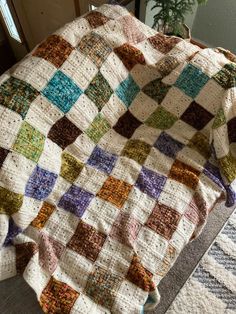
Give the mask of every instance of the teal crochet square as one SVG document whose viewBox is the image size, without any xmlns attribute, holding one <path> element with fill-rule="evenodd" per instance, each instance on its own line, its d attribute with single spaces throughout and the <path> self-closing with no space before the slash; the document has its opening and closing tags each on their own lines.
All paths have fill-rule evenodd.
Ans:
<svg viewBox="0 0 236 314">
<path fill-rule="evenodd" d="M 187 95 L 194 99 L 199 93 L 203 87 L 207 82 L 210 78 L 198 68 L 190 64 L 188 64 L 184 69 L 178 78 L 175 84 L 175 86 L 179 88 L 181 90 Z"/>
<path fill-rule="evenodd" d="M 82 91 L 73 81 L 73 80 L 66 76 L 63 72 L 59 71 L 57 71 L 55 75 L 53 77 L 49 82 L 42 92 L 45 97 L 55 105 L 63 112 L 65 113 L 69 111 L 74 104 L 82 93 Z"/>
<path fill-rule="evenodd" d="M 130 106 L 132 102 L 135 98 L 137 94 L 140 90 L 139 86 L 136 84 L 131 75 L 129 75 L 125 80 L 121 82 L 121 83 L 116 90 L 116 92 L 117 96 L 121 99 L 127 108 Z"/>
</svg>

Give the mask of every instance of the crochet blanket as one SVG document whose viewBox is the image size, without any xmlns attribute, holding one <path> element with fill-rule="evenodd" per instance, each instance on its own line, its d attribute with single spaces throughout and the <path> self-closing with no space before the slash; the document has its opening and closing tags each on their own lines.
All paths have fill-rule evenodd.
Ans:
<svg viewBox="0 0 236 314">
<path fill-rule="evenodd" d="M 216 49 L 201 49 L 187 41 L 162 35 L 140 22 L 121 7 L 105 5 L 66 25 L 40 44 L 17 65 L 1 77 L 0 96 L 0 162 L 0 278 L 5 279 L 20 273 L 34 290 L 44 313 L 139 313 L 149 294 L 158 303 L 159 297 L 157 286 L 185 245 L 199 234 L 215 201 L 225 199 L 227 207 L 233 205 L 236 198 L 235 190 L 236 166 L 236 90 L 235 86 L 236 64 Z"/>
</svg>

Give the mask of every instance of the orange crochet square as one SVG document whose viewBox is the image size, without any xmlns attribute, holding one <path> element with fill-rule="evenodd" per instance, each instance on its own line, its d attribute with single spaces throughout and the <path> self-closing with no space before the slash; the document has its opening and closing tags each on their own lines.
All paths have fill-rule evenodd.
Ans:
<svg viewBox="0 0 236 314">
<path fill-rule="evenodd" d="M 102 187 L 100 191 L 98 192 L 97 196 L 113 204 L 119 208 L 122 208 L 123 205 L 127 199 L 128 196 L 133 186 L 125 182 L 112 177 L 109 177 L 105 182 Z"/>
<path fill-rule="evenodd" d="M 39 45 L 33 53 L 33 56 L 39 57 L 44 59 L 50 62 L 58 68 L 61 66 L 68 57 L 74 48 L 71 45 L 71 44 L 59 36 L 54 34 L 54 35 L 49 36 L 44 42 Z"/>
<path fill-rule="evenodd" d="M 53 212 L 55 208 L 55 206 L 51 204 L 44 202 L 38 214 L 34 220 L 31 223 L 32 226 L 39 229 L 43 228 L 46 223 Z"/>
<path fill-rule="evenodd" d="M 169 174 L 169 178 L 173 179 L 183 184 L 184 184 L 194 190 L 196 189 L 199 179 L 200 171 L 199 171 L 188 165 L 178 160 L 176 160 L 173 164 Z"/>
<path fill-rule="evenodd" d="M 40 304 L 42 308 L 45 313 L 55 314 L 58 313 L 69 314 L 76 300 L 79 296 L 79 293 L 72 288 L 68 285 L 67 284 L 57 280 L 55 278 L 51 277 L 51 278 L 47 285 L 43 291 L 40 297 Z"/>
</svg>

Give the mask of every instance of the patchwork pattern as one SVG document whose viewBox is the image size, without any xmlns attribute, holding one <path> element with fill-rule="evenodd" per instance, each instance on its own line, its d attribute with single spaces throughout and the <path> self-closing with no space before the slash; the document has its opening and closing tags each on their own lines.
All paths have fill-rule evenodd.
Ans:
<svg viewBox="0 0 236 314">
<path fill-rule="evenodd" d="M 127 108 L 129 107 L 140 89 L 133 79 L 130 75 L 122 82 L 121 83 L 116 90 L 116 92 L 117 96 L 121 99 Z"/>
<path fill-rule="evenodd" d="M 103 37 L 102 37 L 98 34 L 94 32 L 91 32 L 83 37 L 78 46 L 79 51 L 81 51 L 84 55 L 89 57 L 92 62 L 98 67 L 100 67 L 105 60 L 112 51 L 111 47 L 109 45 Z"/>
<path fill-rule="evenodd" d="M 45 313 L 50 313 L 54 314 L 59 312 L 67 314 L 69 314 L 75 302 L 79 296 L 79 293 L 73 289 L 68 285 L 65 283 L 58 280 L 53 277 L 52 276 L 47 285 L 43 291 L 40 297 L 40 301 L 39 301 L 42 308 Z"/>
<path fill-rule="evenodd" d="M 72 51 L 73 49 L 69 42 L 66 41 L 66 40 L 59 36 L 54 34 L 54 35 L 49 36 L 44 42 L 39 45 L 33 53 L 33 56 L 40 57 L 38 58 L 43 58 L 51 63 L 58 68 L 61 66 L 68 57 Z"/>
<path fill-rule="evenodd" d="M 16 78 L 12 77 L 11 76 L 8 80 L 3 83 L 0 87 L 0 101 L 1 105 L 6 107 L 16 112 L 21 115 L 22 118 L 24 119 L 29 109 L 30 105 L 35 98 L 39 95 L 39 92 L 35 89 L 29 84 Z"/>
<path fill-rule="evenodd" d="M 195 98 L 199 93 L 201 89 L 202 89 L 209 79 L 209 77 L 203 72 L 198 68 L 190 64 L 188 64 L 184 69 L 178 78 L 175 84 L 176 88 L 177 87 L 184 92 L 189 96 L 193 98 Z"/>
<path fill-rule="evenodd" d="M 98 73 L 91 82 L 88 88 L 85 92 L 86 95 L 94 102 L 100 112 L 103 107 L 108 101 L 113 92 L 110 86 L 103 76 L 99 71 Z"/>
<path fill-rule="evenodd" d="M 72 144 L 81 133 L 82 133 L 80 129 L 77 128 L 69 119 L 64 116 L 55 123 L 50 130 L 48 134 L 48 138 L 54 142 L 63 149 L 65 149 L 68 145 Z"/>
<path fill-rule="evenodd" d="M 113 204 L 119 208 L 122 208 L 123 205 L 127 199 L 130 192 L 133 186 L 125 182 L 112 177 L 109 177 L 105 182 L 102 187 L 100 191 L 98 192 L 97 196 Z"/>
<path fill-rule="evenodd" d="M 115 165 L 117 158 L 118 157 L 113 154 L 111 154 L 106 152 L 97 146 L 96 146 L 89 159 L 88 162 L 89 165 L 94 167 L 103 172 L 110 174 L 112 170 Z"/>
<path fill-rule="evenodd" d="M 141 313 L 142 307 L 148 296 L 154 295 L 157 285 L 170 268 L 185 245 L 199 234 L 205 224 L 209 211 L 220 198 L 225 200 L 226 207 L 236 203 L 236 166 L 235 145 L 236 141 L 235 92 L 236 68 L 231 54 L 210 49 L 202 49 L 179 38 L 162 35 L 144 25 L 127 12 L 123 7 L 104 5 L 67 24 L 40 44 L 21 62 L 0 78 L 0 242 L 4 249 L 0 251 L 0 280 L 20 273 L 35 291 L 44 313 Z"/>
<path fill-rule="evenodd" d="M 38 162 L 43 150 L 45 141 L 45 136 L 41 134 L 38 130 L 33 127 L 28 123 L 27 122 L 23 122 L 20 129 L 15 142 L 13 146 L 13 150 L 23 155 L 27 158 L 35 162 Z"/>
<path fill-rule="evenodd" d="M 147 226 L 168 240 L 170 240 L 177 227 L 181 216 L 180 215 L 175 209 L 170 208 L 165 205 L 161 204 L 157 202 L 157 203 L 154 208 L 146 223 L 146 227 Z"/>
<path fill-rule="evenodd" d="M 103 246 L 106 239 L 106 235 L 98 231 L 93 227 L 87 224 L 81 220 L 78 225 L 76 230 L 73 236 L 69 242 L 67 246 L 72 250 L 85 257 L 90 260 L 90 261 L 95 262 L 102 247 Z"/>
<path fill-rule="evenodd" d="M 67 76 L 61 71 L 57 71 L 53 77 L 48 83 L 47 85 L 42 92 L 45 97 L 60 109 L 64 113 L 68 112 L 78 99 L 79 97 L 82 93 L 81 89 L 74 83 L 72 79 Z"/>
<path fill-rule="evenodd" d="M 114 275 L 101 267 L 96 266 L 94 272 L 90 274 L 87 283 L 85 290 L 85 293 L 90 297 L 97 303 L 103 306 L 103 307 L 111 310 L 116 298 L 118 288 L 121 283 L 121 279 L 117 276 Z"/>
<path fill-rule="evenodd" d="M 136 140 L 130 139 L 126 144 L 121 154 L 121 155 L 129 158 L 134 160 L 140 164 L 142 165 L 145 161 L 151 149 L 151 146 L 145 142 L 138 140 Z"/>
<path fill-rule="evenodd" d="M 140 50 L 133 46 L 127 43 L 123 45 L 114 49 L 114 51 L 119 57 L 122 61 L 125 66 L 129 71 L 137 64 L 145 64 L 145 59 L 143 54 Z"/>
<path fill-rule="evenodd" d="M 41 168 L 37 165 L 33 172 L 29 179 L 29 180 L 26 186 L 25 193 L 26 196 L 34 198 L 38 200 L 42 200 L 48 197 L 52 190 L 55 184 L 57 177 L 57 175 L 53 173 Z"/>
<path fill-rule="evenodd" d="M 74 185 L 72 185 L 68 191 L 63 195 L 58 204 L 58 206 L 74 214 L 79 217 L 83 217 L 84 212 L 93 198 L 93 194 L 90 193 Z"/>
</svg>

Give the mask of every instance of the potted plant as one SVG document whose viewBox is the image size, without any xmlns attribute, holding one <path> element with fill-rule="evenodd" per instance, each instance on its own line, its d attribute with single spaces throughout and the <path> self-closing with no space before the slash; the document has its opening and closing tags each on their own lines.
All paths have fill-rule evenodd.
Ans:
<svg viewBox="0 0 236 314">
<path fill-rule="evenodd" d="M 184 23 L 185 17 L 187 13 L 192 12 L 193 5 L 197 3 L 198 4 L 204 4 L 209 0 L 147 0 L 155 2 L 155 3 L 151 10 L 155 10 L 158 12 L 154 16 L 154 21 L 153 28 L 156 28 L 160 32 L 162 32 L 167 35 L 173 35 L 181 37 L 186 38 L 190 37 L 190 32 L 188 28 Z"/>
</svg>

